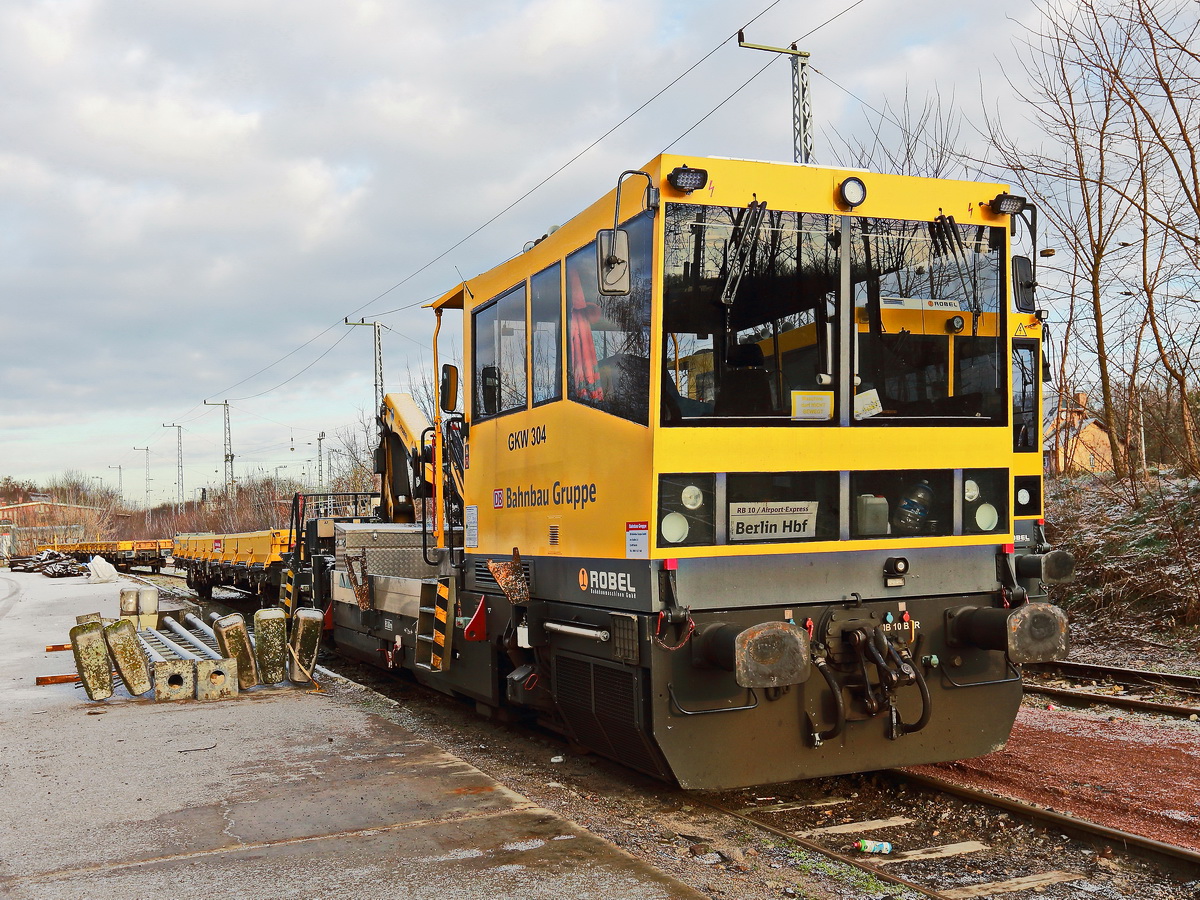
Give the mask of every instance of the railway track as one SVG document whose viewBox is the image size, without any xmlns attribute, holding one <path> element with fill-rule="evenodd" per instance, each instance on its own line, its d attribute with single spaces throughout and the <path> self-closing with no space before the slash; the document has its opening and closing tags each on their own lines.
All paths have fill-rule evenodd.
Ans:
<svg viewBox="0 0 1200 900">
<path fill-rule="evenodd" d="M 1100 703 L 1124 709 L 1165 714 L 1186 718 L 1200 717 L 1200 676 L 1150 671 L 1064 661 L 1049 662 L 1024 666 L 1026 676 L 1058 677 L 1061 681 L 1090 682 L 1090 687 L 1103 686 L 1102 690 L 1074 688 L 1027 678 L 1024 691 L 1051 697 L 1071 703 Z M 1147 699 L 1147 695 L 1163 693 L 1191 698 L 1186 704 L 1155 699 Z"/>
<path fill-rule="evenodd" d="M 713 896 L 780 896 L 779 879 L 791 877 L 796 896 L 931 898 L 938 900 L 1039 897 L 1065 900 L 1086 897 L 1176 900 L 1194 897 L 1200 878 L 1200 854 L 1004 798 L 900 771 L 834 778 L 711 794 L 686 793 L 645 779 L 604 760 L 578 758 L 557 734 L 525 726 L 515 729 L 475 717 L 468 708 L 447 707 L 442 698 L 404 678 L 377 678 L 374 671 L 351 667 L 342 673 L 402 702 L 407 723 L 539 803 L 558 808 L 599 834 L 700 887 L 714 885 Z M 687 835 L 690 827 L 680 822 L 679 809 L 710 818 L 695 824 L 696 834 L 738 835 L 711 841 L 751 855 L 703 866 L 676 840 L 680 863 L 664 847 L 663 828 Z M 828 868 L 841 871 L 842 887 L 827 895 L 809 893 L 808 886 Z M 890 854 L 861 853 L 852 847 L 859 839 L 891 842 Z M 767 894 L 748 889 L 754 880 L 769 887 Z M 710 839 L 687 838 L 685 842 L 705 847 Z M 547 767 L 544 761 L 552 755 L 563 763 Z M 722 882 L 716 868 L 728 870 Z"/>
<path fill-rule="evenodd" d="M 198 595 L 195 590 L 185 587 L 165 586 L 154 583 L 153 578 L 164 578 L 179 582 L 185 582 L 187 577 L 186 573 L 174 570 L 168 571 L 164 569 L 156 573 L 140 571 L 138 572 L 128 571 L 121 574 L 147 584 L 162 588 L 178 596 L 185 597 L 194 601 L 198 601 Z M 234 592 L 240 595 L 252 597 L 256 595 L 252 591 L 230 585 L 220 585 L 215 590 Z"/>
<path fill-rule="evenodd" d="M 1183 886 L 1178 878 L 1200 879 L 1200 854 L 1088 822 L 1043 808 L 914 774 L 897 771 L 878 778 L 885 784 L 863 789 L 864 778 L 826 779 L 826 794 L 812 796 L 807 781 L 780 787 L 779 797 L 703 797 L 687 793 L 686 803 L 699 804 L 805 852 L 833 859 L 897 890 L 894 895 L 947 899 L 1021 896 L 1023 891 L 1037 891 L 1042 897 L 1071 898 L 1084 896 L 1190 898 L 1197 885 Z M 1075 664 L 1027 668 L 1093 681 L 1187 691 L 1200 689 L 1200 678 Z M 888 841 L 897 849 L 888 854 L 864 854 L 851 847 L 858 839 Z M 1080 702 L 1103 703 L 1131 698 L 1078 691 Z M 899 791 L 904 795 L 893 804 L 894 815 L 880 814 L 880 797 Z M 413 685 L 405 681 L 402 691 L 411 704 Z M 536 787 L 516 786 L 537 799 Z M 1143 701 L 1156 711 L 1166 704 Z M 1021 822 L 1026 830 L 1016 835 L 1015 822 Z M 1107 867 L 1120 860 L 1121 871 Z M 163 572 L 165 578 L 180 578 L 175 573 Z"/>
<path fill-rule="evenodd" d="M 738 807 L 732 797 L 706 798 L 703 802 L 718 812 L 759 828 L 800 848 L 858 868 L 880 881 L 934 900 L 1003 897 L 1033 890 L 1044 896 L 1080 896 L 1191 897 L 1190 888 L 1161 882 L 1200 877 L 1200 853 L 1054 812 L 1045 808 L 896 769 L 881 778 L 905 802 L 896 804 L 897 815 L 879 817 L 877 798 L 863 800 L 863 790 L 837 790 L 815 796 L 801 789 L 798 796 L 755 797 L 750 805 Z M 1128 885 L 1128 875 L 1110 859 L 1116 854 L 1127 864 L 1149 864 L 1142 884 Z M 862 841 L 866 847 L 886 846 L 889 852 L 873 854 L 857 850 Z M 853 784 L 853 779 L 831 779 L 833 783 Z M 1013 827 L 1016 822 L 1024 823 L 1026 832 Z"/>
</svg>

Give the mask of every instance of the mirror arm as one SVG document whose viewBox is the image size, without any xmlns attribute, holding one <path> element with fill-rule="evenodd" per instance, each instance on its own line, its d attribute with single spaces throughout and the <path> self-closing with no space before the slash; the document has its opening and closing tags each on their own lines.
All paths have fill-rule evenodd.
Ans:
<svg viewBox="0 0 1200 900">
<path fill-rule="evenodd" d="M 624 170 L 618 178 L 614 208 L 614 223 L 613 228 L 614 232 L 619 228 L 621 191 L 624 179 L 628 176 L 634 176 L 639 175 L 646 178 L 648 184 L 647 191 L 650 202 L 647 209 L 656 209 L 658 204 L 657 198 L 654 194 L 655 189 L 653 181 L 647 172 L 639 170 Z"/>
</svg>

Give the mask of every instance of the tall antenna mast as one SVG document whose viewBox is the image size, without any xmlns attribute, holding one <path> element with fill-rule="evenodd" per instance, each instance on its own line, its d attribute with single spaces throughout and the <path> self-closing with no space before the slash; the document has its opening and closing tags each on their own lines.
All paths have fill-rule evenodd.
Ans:
<svg viewBox="0 0 1200 900">
<path fill-rule="evenodd" d="M 369 326 L 373 327 L 374 339 L 375 378 L 374 386 L 375 390 L 375 405 L 373 415 L 377 420 L 381 413 L 384 397 L 381 334 L 382 330 L 392 330 L 381 322 L 361 320 L 356 322 L 350 322 L 346 316 L 343 323 L 353 326 Z"/>
<path fill-rule="evenodd" d="M 150 510 L 150 484 L 151 480 L 150 471 L 150 449 L 148 446 L 143 448 L 136 447 L 132 448 L 137 451 L 143 451 L 146 453 L 145 474 L 145 494 L 144 507 L 146 514 L 146 523 L 148 527 L 151 523 L 152 518 Z"/>
<path fill-rule="evenodd" d="M 224 451 L 226 495 L 232 497 L 235 491 L 235 484 L 233 463 L 234 457 L 232 450 L 230 416 L 228 399 L 220 403 L 204 401 L 204 405 L 224 406 Z"/>
<path fill-rule="evenodd" d="M 177 424 L 164 424 L 163 428 L 175 428 L 177 431 L 177 501 L 176 506 L 177 514 L 182 514 L 184 507 L 184 474 L 182 440 L 182 426 Z"/>
<path fill-rule="evenodd" d="M 792 79 L 794 162 L 808 164 L 812 162 L 812 111 L 807 68 L 810 53 L 798 50 L 795 43 L 786 48 L 775 47 L 745 42 L 743 32 L 739 30 L 738 37 L 739 47 L 777 53 L 789 56 L 791 60 Z"/>
</svg>

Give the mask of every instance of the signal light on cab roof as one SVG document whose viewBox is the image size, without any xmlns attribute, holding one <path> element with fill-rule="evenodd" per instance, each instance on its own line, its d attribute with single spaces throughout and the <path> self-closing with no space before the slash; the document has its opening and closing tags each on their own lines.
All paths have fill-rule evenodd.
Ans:
<svg viewBox="0 0 1200 900">
<path fill-rule="evenodd" d="M 856 177 L 850 177 L 842 181 L 838 189 L 838 197 L 841 205 L 852 209 L 862 204 L 866 200 L 867 190 L 865 184 L 862 180 Z"/>
<path fill-rule="evenodd" d="M 667 179 L 672 188 L 685 193 L 690 193 L 705 187 L 708 180 L 708 173 L 706 169 L 696 169 L 683 165 L 674 169 L 668 174 Z"/>
<path fill-rule="evenodd" d="M 989 205 L 993 213 L 1008 215 L 1014 215 L 1023 212 L 1027 206 L 1027 202 L 1025 197 L 1005 193 L 1001 193 L 992 200 Z"/>
</svg>

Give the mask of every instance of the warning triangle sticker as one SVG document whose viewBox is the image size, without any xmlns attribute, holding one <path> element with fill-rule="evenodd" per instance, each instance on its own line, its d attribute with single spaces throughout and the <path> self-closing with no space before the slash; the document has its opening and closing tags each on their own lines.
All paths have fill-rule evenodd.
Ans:
<svg viewBox="0 0 1200 900">
<path fill-rule="evenodd" d="M 1019 323 L 1016 332 L 1014 333 L 1014 337 L 1023 337 L 1027 335 L 1026 329 L 1024 323 Z"/>
</svg>

